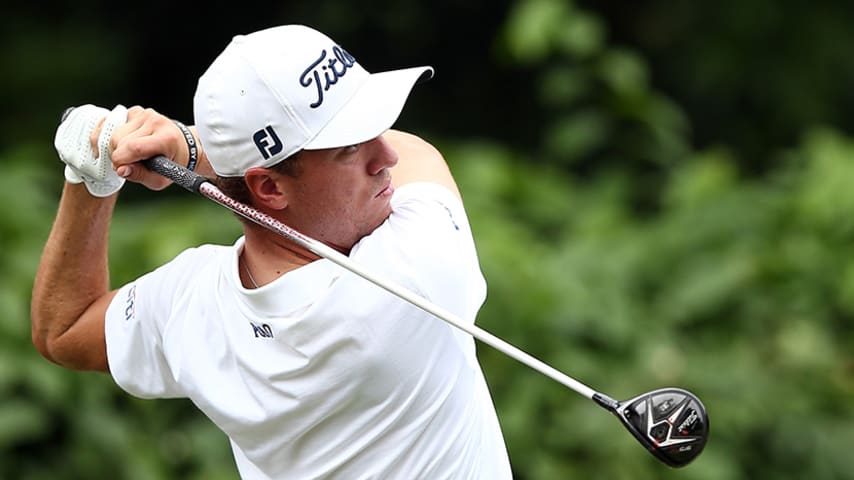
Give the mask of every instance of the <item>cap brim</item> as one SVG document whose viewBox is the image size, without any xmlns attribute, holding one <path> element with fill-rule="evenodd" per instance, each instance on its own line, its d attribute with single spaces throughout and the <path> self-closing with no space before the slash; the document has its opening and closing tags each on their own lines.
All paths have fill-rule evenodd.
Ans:
<svg viewBox="0 0 854 480">
<path fill-rule="evenodd" d="M 377 137 L 390 128 L 398 118 L 413 87 L 419 80 L 431 78 L 434 70 L 430 67 L 415 67 L 411 68 L 371 74 L 353 97 L 314 138 L 304 145 L 304 149 L 313 150 L 342 147 L 361 143 Z"/>
</svg>

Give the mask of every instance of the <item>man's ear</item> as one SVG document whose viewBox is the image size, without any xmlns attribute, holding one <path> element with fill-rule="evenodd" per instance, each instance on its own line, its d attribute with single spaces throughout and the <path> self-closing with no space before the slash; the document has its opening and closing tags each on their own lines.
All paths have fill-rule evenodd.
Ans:
<svg viewBox="0 0 854 480">
<path fill-rule="evenodd" d="M 283 210 L 288 204 L 288 197 L 278 180 L 281 174 L 266 168 L 256 167 L 248 170 L 244 176 L 244 180 L 257 206 L 264 207 L 274 210 Z"/>
</svg>

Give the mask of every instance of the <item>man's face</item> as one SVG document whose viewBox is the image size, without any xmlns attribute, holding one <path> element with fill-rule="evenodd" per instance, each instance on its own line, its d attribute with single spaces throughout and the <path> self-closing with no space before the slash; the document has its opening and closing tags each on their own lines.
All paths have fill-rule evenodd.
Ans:
<svg viewBox="0 0 854 480">
<path fill-rule="evenodd" d="M 285 212 L 286 222 L 306 235 L 343 250 L 348 250 L 363 237 L 369 234 L 381 224 L 391 212 L 390 200 L 394 189 L 391 183 L 390 169 L 398 162 L 398 155 L 381 136 L 355 146 L 321 150 L 305 150 L 300 153 L 300 174 L 296 177 L 283 177 L 288 195 L 288 206 Z"/>
</svg>

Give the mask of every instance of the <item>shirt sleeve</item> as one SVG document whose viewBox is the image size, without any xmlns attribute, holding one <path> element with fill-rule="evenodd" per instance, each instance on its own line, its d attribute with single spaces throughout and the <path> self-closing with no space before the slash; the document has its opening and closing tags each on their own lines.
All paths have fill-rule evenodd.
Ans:
<svg viewBox="0 0 854 480">
<path fill-rule="evenodd" d="M 404 268 L 409 270 L 406 277 L 415 279 L 420 294 L 472 324 L 486 296 L 486 284 L 481 271 L 471 230 L 462 202 L 447 187 L 431 183 L 414 183 L 403 186 L 396 192 L 392 203 L 393 211 L 386 227 L 379 229 L 381 238 L 372 240 L 370 248 L 381 251 L 372 253 L 368 258 L 385 258 L 397 263 L 388 268 Z"/>
<path fill-rule="evenodd" d="M 192 269 L 189 264 L 192 257 L 198 257 L 192 248 L 172 261 L 120 288 L 107 310 L 105 318 L 105 334 L 107 346 L 107 355 L 110 372 L 115 382 L 131 395 L 144 398 L 172 398 L 185 396 L 176 379 L 164 346 L 164 333 L 171 322 L 180 321 L 173 318 L 172 307 L 179 295 L 191 281 Z"/>
</svg>

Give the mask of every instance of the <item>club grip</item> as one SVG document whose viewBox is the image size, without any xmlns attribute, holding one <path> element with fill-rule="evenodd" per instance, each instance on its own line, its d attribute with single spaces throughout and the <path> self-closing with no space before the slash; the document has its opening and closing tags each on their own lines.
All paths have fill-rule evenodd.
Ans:
<svg viewBox="0 0 854 480">
<path fill-rule="evenodd" d="M 61 120 L 60 123 L 64 122 L 70 114 L 75 108 L 76 107 L 67 107 L 63 112 L 61 116 Z"/>
<path fill-rule="evenodd" d="M 176 184 L 194 193 L 198 193 L 201 185 L 209 181 L 208 179 L 191 171 L 184 167 L 178 165 L 164 156 L 155 156 L 142 162 L 148 169 L 171 180 Z"/>
</svg>

